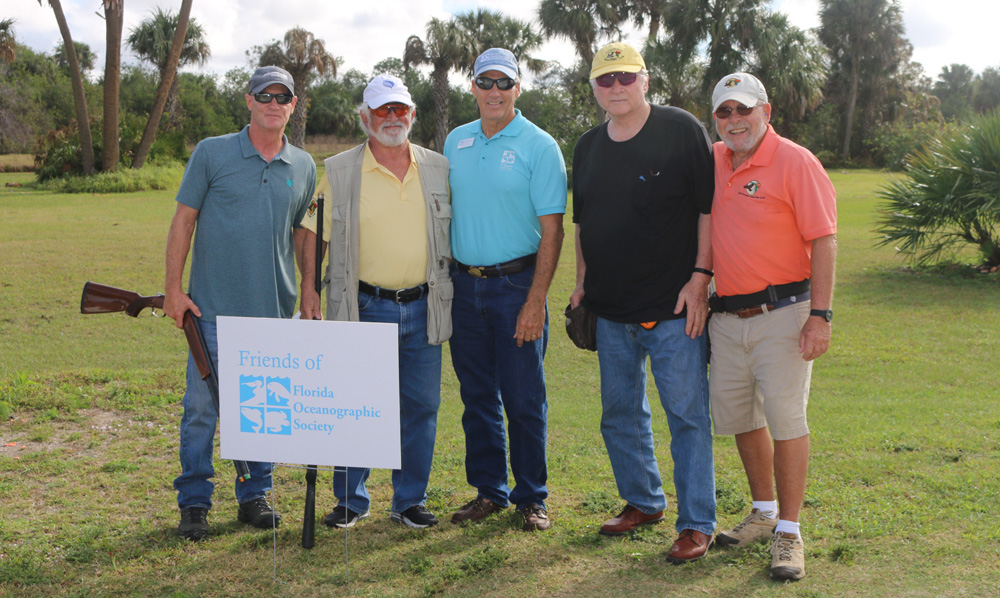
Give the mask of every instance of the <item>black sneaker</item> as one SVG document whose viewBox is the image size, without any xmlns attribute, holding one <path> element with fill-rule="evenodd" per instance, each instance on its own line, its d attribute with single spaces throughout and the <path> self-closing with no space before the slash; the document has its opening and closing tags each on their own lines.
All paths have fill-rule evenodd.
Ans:
<svg viewBox="0 0 1000 598">
<path fill-rule="evenodd" d="M 239 505 L 238 514 L 238 521 L 248 523 L 254 527 L 263 529 L 279 528 L 282 518 L 281 514 L 273 510 L 264 496 Z"/>
<path fill-rule="evenodd" d="M 208 509 L 200 507 L 191 507 L 182 510 L 180 523 L 177 528 L 177 534 L 188 540 L 198 541 L 208 536 L 208 532 L 207 513 Z"/>
<path fill-rule="evenodd" d="M 324 518 L 324 522 L 328 527 L 347 528 L 353 527 L 359 521 L 368 518 L 370 514 L 370 510 L 363 513 L 355 512 L 343 506 L 338 505 Z"/>
<path fill-rule="evenodd" d="M 392 512 L 389 518 L 395 522 L 404 524 L 412 528 L 427 528 L 438 524 L 439 520 L 423 505 L 416 505 L 407 509 L 400 513 Z"/>
</svg>

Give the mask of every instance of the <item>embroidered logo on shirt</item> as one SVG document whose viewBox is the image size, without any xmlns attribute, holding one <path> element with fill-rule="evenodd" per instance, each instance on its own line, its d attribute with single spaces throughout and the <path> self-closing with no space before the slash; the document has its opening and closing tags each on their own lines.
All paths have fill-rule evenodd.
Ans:
<svg viewBox="0 0 1000 598">
<path fill-rule="evenodd" d="M 515 151 L 511 150 L 505 150 L 502 156 L 500 166 L 501 170 L 511 170 L 514 165 L 516 157 Z"/>
<path fill-rule="evenodd" d="M 742 187 L 748 192 L 748 194 L 752 196 L 756 194 L 760 187 L 760 183 L 756 180 L 752 180 Z"/>
<path fill-rule="evenodd" d="M 311 219 L 315 215 L 318 205 L 317 200 L 313 199 L 310 204 L 308 208 L 307 214 Z"/>
<path fill-rule="evenodd" d="M 292 179 L 288 178 L 290 179 L 286 179 L 286 184 L 287 182 L 288 187 L 292 188 L 293 187 L 293 183 Z"/>
</svg>

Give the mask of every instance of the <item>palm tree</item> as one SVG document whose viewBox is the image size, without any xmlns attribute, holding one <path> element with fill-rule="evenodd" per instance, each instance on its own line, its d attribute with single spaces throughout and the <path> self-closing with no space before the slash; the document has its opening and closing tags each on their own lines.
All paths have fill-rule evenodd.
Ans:
<svg viewBox="0 0 1000 598">
<path fill-rule="evenodd" d="M 661 25 L 667 6 L 667 0 L 629 0 L 628 5 L 629 16 L 634 24 L 638 27 L 644 27 L 648 19 L 649 27 L 647 39 L 647 43 L 652 43 L 658 36 Z"/>
<path fill-rule="evenodd" d="M 297 27 L 287 31 L 282 44 L 276 41 L 264 47 L 259 58 L 259 66 L 275 65 L 282 67 L 292 75 L 297 99 L 296 107 L 290 118 L 288 138 L 291 144 L 300 147 L 304 147 L 308 102 L 307 90 L 310 78 L 314 72 L 319 75 L 328 75 L 332 78 L 336 76 L 336 59 L 326 51 L 324 41 L 315 38 L 312 33 L 302 28 Z"/>
<path fill-rule="evenodd" d="M 415 65 L 428 64 L 432 67 L 431 79 L 434 99 L 434 112 L 436 127 L 434 139 L 435 150 L 442 151 L 449 128 L 450 100 L 450 89 L 448 83 L 448 76 L 451 71 L 467 68 L 475 58 L 466 35 L 454 20 L 443 21 L 437 18 L 433 18 L 427 23 L 425 41 L 414 34 L 407 39 L 403 57 L 403 63 L 405 68 Z"/>
<path fill-rule="evenodd" d="M 542 36 L 534 30 L 529 22 L 506 16 L 502 12 L 486 9 L 479 9 L 457 15 L 454 19 L 457 25 L 467 38 L 469 43 L 467 71 L 471 78 L 475 58 L 489 48 L 504 48 L 512 52 L 518 60 L 519 68 L 534 73 L 541 73 L 547 66 L 546 61 L 532 57 L 530 53 L 540 47 L 543 41 Z"/>
<path fill-rule="evenodd" d="M 70 68 L 70 76 L 81 146 L 82 169 L 85 175 L 93 174 L 95 163 L 90 125 L 85 96 L 82 77 L 75 51 L 75 46 L 63 11 L 59 0 L 48 0 L 50 6 L 53 10 L 64 44 Z M 38 0 L 41 7 L 43 0 Z"/>
<path fill-rule="evenodd" d="M 664 27 L 670 34 L 670 38 L 678 48 L 684 63 L 690 62 L 703 44 L 707 44 L 708 59 L 702 82 L 702 92 L 707 95 L 718 80 L 727 74 L 745 66 L 747 62 L 746 56 L 753 51 L 755 39 L 759 32 L 766 13 L 764 0 L 675 0 L 668 5 L 664 15 Z"/>
<path fill-rule="evenodd" d="M 153 106 L 133 161 L 133 168 L 138 169 L 143 166 L 153 143 L 162 113 L 166 104 L 182 54 L 187 46 L 187 36 L 191 9 L 193 0 L 183 0 L 178 14 L 172 40 L 156 93 Z M 205 50 L 206 56 L 208 51 L 206 46 Z"/>
<path fill-rule="evenodd" d="M 829 50 L 832 61 L 832 83 L 846 86 L 846 105 L 843 109 L 846 121 L 841 155 L 844 160 L 849 158 L 858 97 L 870 87 L 885 86 L 886 79 L 891 77 L 898 68 L 901 56 L 907 54 L 899 49 L 907 44 L 903 36 L 904 28 L 901 9 L 896 0 L 820 0 L 820 16 L 819 39 Z"/>
<path fill-rule="evenodd" d="M 0 20 L 0 60 L 7 62 L 13 62 L 16 56 L 17 43 L 14 34 L 13 26 L 15 21 L 11 18 Z"/>
<path fill-rule="evenodd" d="M 827 78 L 827 70 L 824 58 L 825 50 L 814 37 L 789 23 L 787 16 L 781 13 L 771 13 L 764 18 L 755 42 L 755 59 L 748 67 L 764 84 L 771 101 L 782 114 L 786 114 L 795 119 L 802 119 L 806 113 L 818 107 L 823 99 L 822 88 Z"/>
<path fill-rule="evenodd" d="M 628 17 L 628 6 L 611 0 L 541 0 L 537 14 L 543 34 L 548 38 L 557 37 L 564 37 L 572 42 L 581 61 L 581 81 L 587 81 L 597 47 L 598 40 L 611 38 L 620 34 L 620 25 Z M 595 110 L 596 122 L 602 122 L 605 114 L 594 97 L 592 99 Z"/>
<path fill-rule="evenodd" d="M 121 42 L 123 26 L 123 0 L 103 0 L 106 26 L 106 59 L 104 76 L 103 105 L 103 136 L 102 171 L 112 171 L 117 169 L 119 161 L 119 98 L 121 63 Z"/>
<path fill-rule="evenodd" d="M 150 17 L 131 30 L 127 42 L 132 51 L 142 60 L 149 62 L 156 68 L 162 81 L 165 76 L 174 38 L 179 25 L 179 15 L 167 10 L 157 7 Z M 189 64 L 204 64 L 212 54 L 205 38 L 205 32 L 197 21 L 189 18 L 177 68 Z M 177 80 L 175 75 L 168 93 L 165 110 L 172 128 L 179 127 L 180 121 Z"/>
</svg>

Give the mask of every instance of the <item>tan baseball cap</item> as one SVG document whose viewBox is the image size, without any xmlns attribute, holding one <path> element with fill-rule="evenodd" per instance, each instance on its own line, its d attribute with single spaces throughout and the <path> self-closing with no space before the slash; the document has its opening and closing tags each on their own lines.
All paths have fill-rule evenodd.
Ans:
<svg viewBox="0 0 1000 598">
<path fill-rule="evenodd" d="M 597 52 L 593 60 L 591 72 L 589 78 L 594 79 L 607 73 L 618 72 L 637 73 L 646 68 L 645 62 L 639 52 L 629 45 L 621 42 L 616 42 L 605 45 Z"/>
</svg>

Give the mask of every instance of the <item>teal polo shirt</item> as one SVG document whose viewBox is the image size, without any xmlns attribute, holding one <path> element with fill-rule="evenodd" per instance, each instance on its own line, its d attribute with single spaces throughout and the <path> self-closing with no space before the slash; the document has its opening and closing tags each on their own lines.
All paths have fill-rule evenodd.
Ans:
<svg viewBox="0 0 1000 598">
<path fill-rule="evenodd" d="M 189 292 L 205 321 L 214 322 L 217 316 L 273 317 L 288 318 L 293 314 L 297 295 L 292 229 L 299 225 L 310 204 L 316 181 L 316 167 L 310 155 L 287 142 L 279 154 L 268 163 L 253 146 L 246 126 L 241 132 L 202 140 L 196 147 L 188 163 L 176 201 L 199 211 L 192 250 Z"/>
<path fill-rule="evenodd" d="M 449 159 L 449 180 L 452 202 L 451 244 L 453 257 L 460 262 L 470 265 L 494 265 L 537 252 L 541 233 L 538 216 L 565 213 L 567 201 L 567 176 L 563 157 L 557 144 L 551 136 L 526 119 L 516 109 L 515 117 L 506 127 L 489 139 L 485 135 L 478 120 L 456 128 L 448 136 L 444 146 L 444 155 Z"/>
</svg>

